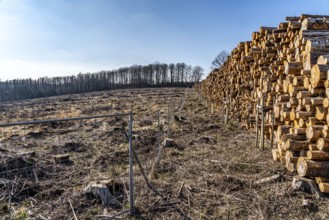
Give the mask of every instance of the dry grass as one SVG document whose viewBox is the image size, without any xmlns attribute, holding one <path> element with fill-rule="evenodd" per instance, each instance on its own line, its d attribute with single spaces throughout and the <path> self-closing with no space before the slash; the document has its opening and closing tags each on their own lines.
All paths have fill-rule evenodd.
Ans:
<svg viewBox="0 0 329 220">
<path fill-rule="evenodd" d="M 139 137 L 133 144 L 147 175 L 149 173 L 157 155 L 157 110 L 161 109 L 162 139 L 167 136 L 168 124 L 175 143 L 174 147 L 163 147 L 160 163 L 151 182 L 161 195 L 157 194 L 147 186 L 139 169 L 135 164 L 135 192 L 138 214 L 136 218 L 147 219 L 302 219 L 329 219 L 328 203 L 327 199 L 316 199 L 311 195 L 291 190 L 290 185 L 293 174 L 287 173 L 281 165 L 272 160 L 270 149 L 263 151 L 254 148 L 254 135 L 246 133 L 237 122 L 231 121 L 228 125 L 223 124 L 223 118 L 220 112 L 210 113 L 201 99 L 191 90 L 169 88 L 167 89 L 148 89 L 115 91 L 49 98 L 18 102 L 13 105 L 4 105 L 5 111 L 2 121 L 28 120 L 34 118 L 74 117 L 82 115 L 106 114 L 134 110 L 134 131 Z M 125 138 L 118 129 L 128 121 L 114 118 L 103 120 L 91 120 L 83 122 L 64 123 L 41 126 L 8 129 L 1 140 L 2 147 L 15 152 L 34 151 L 38 153 L 34 160 L 45 175 L 36 183 L 34 179 L 24 178 L 17 182 L 36 184 L 37 190 L 33 195 L 20 195 L 18 200 L 13 201 L 12 206 L 15 212 L 8 208 L 7 199 L 1 200 L 0 215 L 8 217 L 8 211 L 17 216 L 22 215 L 34 219 L 48 216 L 53 219 L 72 218 L 71 209 L 66 199 L 70 197 L 78 219 L 94 219 L 99 215 L 111 215 L 119 210 L 105 208 L 93 198 L 86 197 L 83 193 L 83 189 L 89 182 L 110 179 L 127 187 L 128 177 L 128 153 Z M 69 166 L 55 165 L 52 161 L 52 156 L 58 153 L 69 153 L 73 164 Z M 278 173 L 282 177 L 277 181 L 255 186 L 253 182 L 268 177 Z M 122 199 L 123 209 L 128 208 L 127 193 L 125 188 Z M 310 199 L 313 205 L 309 208 L 302 207 L 302 199 Z M 168 119 L 168 103 L 171 113 Z"/>
</svg>

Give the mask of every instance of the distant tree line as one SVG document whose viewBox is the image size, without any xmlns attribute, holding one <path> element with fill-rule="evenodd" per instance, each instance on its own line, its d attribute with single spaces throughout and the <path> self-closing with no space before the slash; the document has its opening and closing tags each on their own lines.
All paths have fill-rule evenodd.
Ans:
<svg viewBox="0 0 329 220">
<path fill-rule="evenodd" d="M 114 70 L 91 73 L 79 74 L 75 76 L 53 77 L 44 77 L 36 79 L 19 79 L 3 81 L 0 80 L 0 102 L 35 98 L 60 95 L 80 93 L 107 90 L 130 88 L 161 87 L 179 87 L 190 86 L 194 83 L 200 81 L 204 70 L 199 66 L 193 67 L 184 63 L 171 64 L 157 63 L 146 65 L 135 65 Z"/>
</svg>

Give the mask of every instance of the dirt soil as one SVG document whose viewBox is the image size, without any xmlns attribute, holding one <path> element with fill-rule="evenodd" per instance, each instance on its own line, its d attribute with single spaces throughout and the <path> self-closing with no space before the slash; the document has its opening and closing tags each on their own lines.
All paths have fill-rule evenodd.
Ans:
<svg viewBox="0 0 329 220">
<path fill-rule="evenodd" d="M 148 187 L 135 158 L 134 165 L 134 175 L 136 216 L 122 215 L 118 219 L 329 219 L 329 199 L 318 199 L 313 195 L 291 189 L 291 180 L 295 174 L 287 172 L 281 164 L 272 160 L 270 146 L 263 151 L 255 148 L 255 135 L 247 132 L 231 119 L 228 124 L 223 124 L 224 118 L 221 111 L 211 113 L 205 102 L 193 89 L 174 88 L 140 89 L 109 91 L 38 99 L 0 104 L 0 123 L 41 119 L 61 118 L 118 113 L 133 111 L 133 131 L 134 135 L 133 146 L 153 189 Z M 128 146 L 124 131 L 128 124 L 128 117 L 114 117 L 110 118 L 28 125 L 0 128 L 0 215 L 2 219 L 74 219 L 74 214 L 80 219 L 106 219 L 129 208 L 128 193 Z M 100 200 L 84 191 L 89 183 L 105 181 L 110 193 L 116 197 L 121 205 L 104 207 Z M 173 144 L 161 148 L 159 164 L 151 171 L 158 154 L 158 134 L 162 145 L 165 138 L 173 138 Z M 281 176 L 274 181 L 256 185 L 255 181 L 278 174 Z M 55 163 L 54 156 L 64 156 L 70 159 Z M 160 113 L 160 127 L 158 123 L 158 109 Z M 302 205 L 304 201 L 308 201 L 309 205 Z"/>
</svg>

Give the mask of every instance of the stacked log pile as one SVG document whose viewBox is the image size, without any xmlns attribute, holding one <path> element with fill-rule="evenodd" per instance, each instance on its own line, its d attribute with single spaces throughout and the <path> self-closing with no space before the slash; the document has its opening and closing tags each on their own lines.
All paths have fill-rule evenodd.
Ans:
<svg viewBox="0 0 329 220">
<path fill-rule="evenodd" d="M 329 42 L 329 16 L 309 15 L 304 14 L 299 17 L 287 17 L 285 22 L 280 23 L 277 27 L 260 27 L 259 31 L 252 33 L 252 41 L 242 42 L 236 47 L 221 68 L 212 71 L 206 79 L 202 82 L 201 91 L 204 96 L 218 107 L 224 103 L 228 103 L 230 117 L 238 120 L 249 129 L 255 130 L 256 124 L 256 104 L 266 105 L 265 124 L 264 136 L 269 139 L 274 138 L 276 148 L 272 150 L 274 160 L 280 161 L 292 172 L 297 172 L 299 176 L 315 178 L 322 192 L 329 193 Z"/>
</svg>

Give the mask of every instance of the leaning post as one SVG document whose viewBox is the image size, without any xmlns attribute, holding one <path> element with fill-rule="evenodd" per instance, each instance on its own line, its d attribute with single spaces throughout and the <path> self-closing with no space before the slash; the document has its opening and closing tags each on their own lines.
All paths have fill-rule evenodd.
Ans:
<svg viewBox="0 0 329 220">
<path fill-rule="evenodd" d="M 134 188 L 133 177 L 133 157 L 132 140 L 132 130 L 133 118 L 133 114 L 134 113 L 130 112 L 129 117 L 129 195 L 130 211 L 130 215 L 134 215 L 135 210 L 134 209 L 134 191 L 133 186 Z"/>
</svg>

